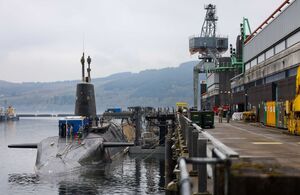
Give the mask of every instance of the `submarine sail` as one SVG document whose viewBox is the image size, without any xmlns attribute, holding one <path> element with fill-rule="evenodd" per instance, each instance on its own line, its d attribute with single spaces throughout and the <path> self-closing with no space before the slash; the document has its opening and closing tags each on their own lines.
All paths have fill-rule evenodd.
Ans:
<svg viewBox="0 0 300 195">
<path fill-rule="evenodd" d="M 87 70 L 89 76 L 85 77 L 85 63 L 84 52 L 83 55 L 81 59 L 82 69 L 82 82 L 77 84 L 76 96 L 75 111 L 75 115 L 78 116 L 83 116 L 95 119 L 96 115 L 96 104 L 95 97 L 94 86 L 91 82 L 91 76 L 90 74 L 91 70 L 90 66 L 91 62 L 91 59 L 89 55 L 87 59 L 88 66 Z"/>
</svg>

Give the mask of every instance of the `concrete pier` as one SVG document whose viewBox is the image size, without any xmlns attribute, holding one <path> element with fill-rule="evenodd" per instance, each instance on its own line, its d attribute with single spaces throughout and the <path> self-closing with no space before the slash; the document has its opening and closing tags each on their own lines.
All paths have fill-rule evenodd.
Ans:
<svg viewBox="0 0 300 195">
<path fill-rule="evenodd" d="M 273 194 L 300 194 L 300 165 L 300 137 L 287 134 L 282 130 L 273 128 L 265 127 L 255 123 L 234 122 L 228 123 L 215 123 L 215 128 L 204 131 L 186 119 L 186 124 L 181 126 L 187 128 L 181 132 L 198 130 L 200 136 L 195 140 L 195 132 L 192 141 L 192 149 L 188 149 L 188 155 L 179 155 L 187 161 L 186 170 L 188 170 L 193 194 L 228 194 L 232 195 Z M 198 175 L 192 174 L 197 166 Z M 197 147 L 198 154 L 194 153 Z M 238 154 L 234 156 L 234 151 Z M 204 153 L 207 149 L 207 155 Z M 191 130 L 191 123 L 193 128 Z"/>
<path fill-rule="evenodd" d="M 225 144 L 239 153 L 240 157 L 238 160 L 232 162 L 230 179 L 229 194 L 273 194 L 300 194 L 300 185 L 296 185 L 300 183 L 300 137 L 291 135 L 285 134 L 283 130 L 265 127 L 259 127 L 255 124 L 248 124 L 237 122 L 233 122 L 229 124 L 225 123 L 219 124 L 218 122 L 215 129 L 211 129 L 210 133 Z"/>
</svg>

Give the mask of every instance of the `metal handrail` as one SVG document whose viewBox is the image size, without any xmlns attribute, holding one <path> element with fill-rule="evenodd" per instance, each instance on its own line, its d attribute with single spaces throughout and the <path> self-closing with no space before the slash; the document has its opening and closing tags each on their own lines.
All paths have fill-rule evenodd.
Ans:
<svg viewBox="0 0 300 195">
<path fill-rule="evenodd" d="M 231 162 L 232 158 L 238 158 L 239 154 L 227 146 L 197 125 L 188 118 L 183 115 L 178 114 L 177 117 L 180 122 L 180 124 L 184 131 L 183 133 L 186 134 L 186 131 L 191 132 L 191 127 L 193 130 L 193 132 L 197 131 L 199 136 L 201 134 L 204 139 L 205 143 L 204 147 L 206 148 L 206 142 L 208 141 L 214 146 L 210 149 L 212 153 L 212 157 L 208 157 L 205 155 L 198 155 L 204 157 L 191 156 L 187 158 L 180 157 L 177 162 L 178 162 L 178 166 L 180 170 L 180 193 L 184 195 L 187 194 L 191 194 L 191 182 L 189 178 L 189 174 L 187 168 L 187 164 L 199 165 L 203 166 L 208 165 L 214 166 L 218 165 L 224 166 L 224 189 L 224 194 L 228 195 L 229 191 L 229 182 L 230 170 Z M 201 189 L 201 192 L 205 192 L 207 189 L 207 185 L 206 181 L 198 183 L 198 189 Z M 206 174 L 204 175 L 200 173 L 200 169 L 198 169 L 198 177 L 203 179 L 206 178 Z M 191 142 L 190 137 L 186 138 Z M 193 148 L 191 153 L 194 153 Z M 213 189 L 215 190 L 216 185 Z M 198 141 L 200 138 L 198 136 Z M 187 148 L 191 148 L 190 146 Z"/>
<path fill-rule="evenodd" d="M 199 164 L 217 164 L 224 163 L 224 160 L 215 158 L 205 158 L 195 157 L 192 157 L 184 159 L 186 160 L 186 163 L 189 163 L 194 164 L 192 163 Z"/>
<path fill-rule="evenodd" d="M 191 39 L 195 38 L 204 37 L 200 35 L 202 34 L 193 34 L 195 35 L 191 35 L 187 38 Z M 216 35 L 215 38 L 227 38 L 230 36 L 226 35 L 224 35 L 218 34 L 220 35 Z"/>
<path fill-rule="evenodd" d="M 228 195 L 229 175 L 229 168 L 230 164 L 228 164 L 229 160 L 229 158 L 228 158 L 215 148 L 214 151 L 217 156 L 216 158 L 202 158 L 196 157 L 198 158 L 193 157 L 189 158 L 182 158 L 184 157 L 179 158 L 178 162 L 180 171 L 180 194 L 184 195 L 188 195 L 191 194 L 191 184 L 187 170 L 187 163 L 190 164 L 197 164 L 201 165 L 206 164 L 224 164 L 225 166 L 225 174 L 224 195 Z"/>
<path fill-rule="evenodd" d="M 184 195 L 185 194 L 189 194 L 187 195 L 191 194 L 191 185 L 189 177 L 189 174 L 187 170 L 186 161 L 184 158 L 179 158 L 178 162 L 180 171 L 180 193 Z"/>
<path fill-rule="evenodd" d="M 216 148 L 214 148 L 213 151 L 216 155 L 217 157 L 224 161 L 228 159 L 226 155 L 225 155 L 220 151 Z"/>
<path fill-rule="evenodd" d="M 204 130 L 196 124 L 191 122 L 191 120 L 184 116 L 183 116 L 186 121 L 190 123 L 191 123 L 192 126 L 197 130 L 206 138 L 219 150 L 228 157 L 231 158 L 238 158 L 239 156 L 239 154 L 227 146 L 225 145 L 220 141 Z"/>
</svg>

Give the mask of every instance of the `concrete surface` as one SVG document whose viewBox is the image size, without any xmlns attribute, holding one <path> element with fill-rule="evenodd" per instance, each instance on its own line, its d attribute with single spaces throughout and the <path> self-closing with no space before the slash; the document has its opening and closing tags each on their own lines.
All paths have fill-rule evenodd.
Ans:
<svg viewBox="0 0 300 195">
<path fill-rule="evenodd" d="M 284 130 L 272 128 L 261 127 L 241 122 L 221 123 L 215 122 L 215 129 L 209 129 L 208 132 L 228 146 L 240 154 L 240 159 L 232 161 L 229 189 L 230 194 L 300 194 L 300 136 L 291 135 L 284 133 Z"/>
</svg>

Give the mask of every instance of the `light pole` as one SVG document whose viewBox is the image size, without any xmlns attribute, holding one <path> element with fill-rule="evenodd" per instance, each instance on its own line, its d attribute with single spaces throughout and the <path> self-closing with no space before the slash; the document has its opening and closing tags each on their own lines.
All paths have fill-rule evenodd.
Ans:
<svg viewBox="0 0 300 195">
<path fill-rule="evenodd" d="M 249 110 L 248 109 L 248 95 L 246 90 L 245 92 L 245 111 Z"/>
</svg>

